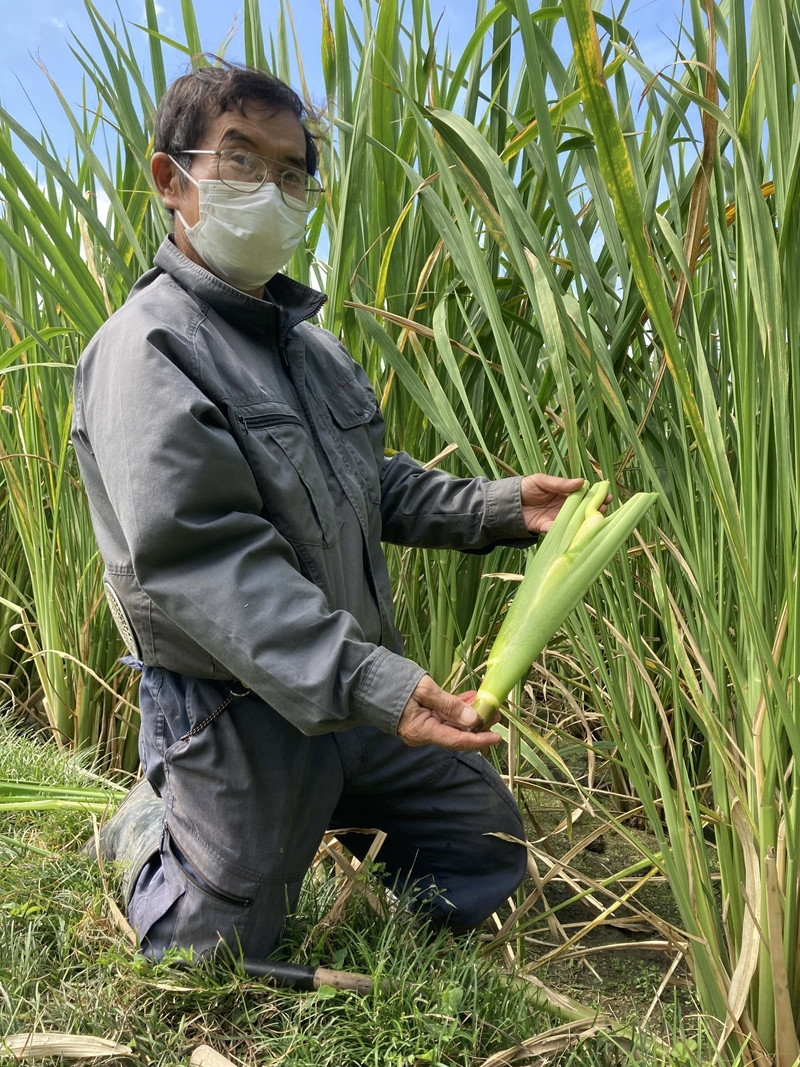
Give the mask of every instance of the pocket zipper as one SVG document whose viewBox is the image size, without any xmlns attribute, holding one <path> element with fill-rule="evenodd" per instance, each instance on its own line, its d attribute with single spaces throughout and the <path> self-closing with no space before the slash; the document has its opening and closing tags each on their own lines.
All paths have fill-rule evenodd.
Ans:
<svg viewBox="0 0 800 1067">
<path fill-rule="evenodd" d="M 167 831 L 166 838 L 166 847 L 179 867 L 184 877 L 201 892 L 222 903 L 232 906 L 247 908 L 252 907 L 252 898 L 239 897 L 227 894 L 211 885 L 197 874 L 177 846 L 171 835 Z"/>
<path fill-rule="evenodd" d="M 242 427 L 245 434 L 249 433 L 250 429 L 265 429 L 271 426 L 290 423 L 300 425 L 301 421 L 296 415 L 279 414 L 268 414 L 249 416 L 238 415 L 238 420 Z"/>
</svg>

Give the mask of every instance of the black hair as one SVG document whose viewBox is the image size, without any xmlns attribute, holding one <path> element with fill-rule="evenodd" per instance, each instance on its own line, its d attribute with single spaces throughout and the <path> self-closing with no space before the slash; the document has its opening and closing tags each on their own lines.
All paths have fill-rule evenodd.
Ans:
<svg viewBox="0 0 800 1067">
<path fill-rule="evenodd" d="M 154 132 L 154 150 L 179 157 L 182 151 L 199 144 L 212 120 L 227 111 L 236 110 L 244 115 L 248 101 L 279 111 L 291 111 L 303 125 L 306 144 L 306 171 L 313 175 L 317 171 L 318 153 L 314 138 L 304 121 L 312 114 L 297 93 L 281 80 L 267 72 L 211 57 L 215 65 L 199 65 L 170 84 L 159 103 L 155 117 Z"/>
</svg>

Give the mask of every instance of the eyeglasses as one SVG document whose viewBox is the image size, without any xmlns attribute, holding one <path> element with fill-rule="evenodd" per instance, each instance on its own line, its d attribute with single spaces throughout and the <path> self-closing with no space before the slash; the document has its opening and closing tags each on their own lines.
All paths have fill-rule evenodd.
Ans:
<svg viewBox="0 0 800 1067">
<path fill-rule="evenodd" d="M 241 184 L 246 183 L 257 188 L 264 184 L 271 173 L 285 204 L 293 209 L 306 212 L 315 209 L 324 188 L 313 175 L 248 151 L 237 149 L 218 150 L 185 150 L 175 154 L 182 155 L 211 155 L 216 157 L 218 178 L 224 184 L 241 192 Z"/>
</svg>

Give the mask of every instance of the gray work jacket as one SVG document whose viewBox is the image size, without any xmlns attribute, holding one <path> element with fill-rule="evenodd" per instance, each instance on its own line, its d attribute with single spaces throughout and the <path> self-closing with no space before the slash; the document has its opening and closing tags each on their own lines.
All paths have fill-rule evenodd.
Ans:
<svg viewBox="0 0 800 1067">
<path fill-rule="evenodd" d="M 391 733 L 424 670 L 402 656 L 393 620 L 390 582 L 381 543 L 479 550 L 501 540 L 529 538 L 521 514 L 519 480 L 456 479 L 441 471 L 426 471 L 404 453 L 385 458 L 382 416 L 366 375 L 331 334 L 309 323 L 326 298 L 280 274 L 271 280 L 264 301 L 240 292 L 189 260 L 167 238 L 156 255 L 154 268 L 138 280 L 124 306 L 105 323 L 82 355 L 76 372 L 73 438 L 107 578 L 125 609 L 145 663 L 194 677 L 239 679 L 305 734 L 314 734 L 369 723 Z"/>
</svg>

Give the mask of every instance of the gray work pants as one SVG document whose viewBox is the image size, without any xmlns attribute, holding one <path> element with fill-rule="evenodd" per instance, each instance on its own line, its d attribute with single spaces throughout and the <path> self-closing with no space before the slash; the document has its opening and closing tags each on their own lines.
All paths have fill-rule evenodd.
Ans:
<svg viewBox="0 0 800 1067">
<path fill-rule="evenodd" d="M 408 748 L 397 738 L 368 727 L 306 737 L 251 692 L 239 695 L 235 684 L 190 678 L 145 666 L 140 691 L 142 726 L 140 750 L 144 772 L 166 803 L 160 852 L 145 865 L 133 888 L 127 913 L 147 955 L 158 959 L 168 947 L 193 948 L 198 955 L 224 943 L 249 958 L 266 958 L 278 947 L 286 915 L 295 907 L 303 878 L 327 829 L 380 828 L 388 834 L 377 860 L 384 865 L 387 885 L 413 888 L 420 909 L 436 923 L 472 926 L 486 918 L 519 886 L 526 868 L 526 848 L 490 835 L 496 832 L 523 838 L 522 820 L 509 790 L 482 755 L 450 752 L 434 746 Z M 357 855 L 363 856 L 372 839 L 362 834 L 339 834 L 340 839 Z"/>
</svg>

